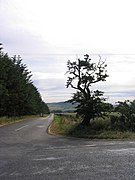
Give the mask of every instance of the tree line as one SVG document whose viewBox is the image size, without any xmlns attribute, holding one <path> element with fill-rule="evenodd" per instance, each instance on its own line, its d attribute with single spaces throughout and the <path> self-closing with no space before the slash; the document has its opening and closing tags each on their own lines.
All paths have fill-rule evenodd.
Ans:
<svg viewBox="0 0 135 180">
<path fill-rule="evenodd" d="M 20 56 L 9 57 L 9 55 L 8 54 L 3 52 L 2 44 L 0 42 L 0 116 L 6 116 L 11 117 L 15 116 L 32 115 L 40 114 L 49 113 L 49 109 L 47 105 L 42 99 L 40 94 L 37 89 L 34 85 L 31 79 L 31 73 L 27 68 L 26 64 L 23 64 Z"/>
</svg>

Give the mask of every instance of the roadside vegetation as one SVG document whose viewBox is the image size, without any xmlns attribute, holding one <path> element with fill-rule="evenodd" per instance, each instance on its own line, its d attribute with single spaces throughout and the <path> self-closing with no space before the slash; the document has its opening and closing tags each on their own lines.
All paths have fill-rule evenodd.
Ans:
<svg viewBox="0 0 135 180">
<path fill-rule="evenodd" d="M 70 59 L 67 63 L 68 70 L 66 74 L 68 75 L 67 80 L 67 88 L 71 87 L 76 91 L 71 99 L 67 101 L 71 103 L 76 104 L 76 110 L 75 111 L 76 115 L 66 114 L 62 114 L 56 115 L 52 124 L 50 128 L 51 133 L 77 137 L 111 139 L 121 139 L 126 138 L 135 139 L 135 100 L 133 101 L 126 100 L 123 102 L 117 102 L 115 108 L 112 104 L 106 103 L 106 98 L 103 97 L 103 92 L 99 90 L 93 90 L 92 85 L 100 82 L 105 81 L 108 76 L 106 68 L 105 60 L 104 62 L 99 55 L 99 61 L 96 63 L 90 59 L 87 53 L 81 61 L 81 59 L 71 62 Z"/>
<path fill-rule="evenodd" d="M 40 94 L 31 79 L 31 73 L 27 68 L 26 64 L 23 64 L 22 61 L 21 57 L 19 56 L 10 57 L 8 54 L 3 52 L 2 44 L 0 42 L 0 124 L 6 123 L 14 121 L 16 117 L 20 119 L 21 117 L 33 115 L 40 115 L 42 116 L 44 114 L 49 113 L 49 109 L 47 105 L 42 99 Z"/>
<path fill-rule="evenodd" d="M 0 126 L 1 126 L 14 123 L 16 122 L 23 121 L 27 119 L 35 118 L 42 117 L 38 115 L 27 115 L 27 116 L 13 117 L 0 117 Z M 44 117 L 46 116 L 45 114 Z"/>
<path fill-rule="evenodd" d="M 92 120 L 90 125 L 88 126 L 83 126 L 81 125 L 82 119 L 77 117 L 75 113 L 59 114 L 55 114 L 53 123 L 51 124 L 49 129 L 51 134 L 67 136 L 75 137 L 80 138 L 99 139 L 135 139 L 135 130 L 128 127 L 123 126 L 123 121 L 121 121 L 121 113 L 117 112 L 113 112 L 111 113 L 107 113 L 109 114 L 105 116 L 107 117 L 97 117 Z"/>
</svg>

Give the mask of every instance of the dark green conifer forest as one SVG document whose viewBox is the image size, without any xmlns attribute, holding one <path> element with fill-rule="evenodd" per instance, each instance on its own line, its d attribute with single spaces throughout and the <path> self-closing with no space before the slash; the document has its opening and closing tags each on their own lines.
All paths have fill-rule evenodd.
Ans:
<svg viewBox="0 0 135 180">
<path fill-rule="evenodd" d="M 2 48 L 2 44 L 0 44 L 0 116 L 6 116 L 11 117 L 15 116 L 32 115 L 42 114 L 49 113 L 49 109 L 45 102 L 43 102 L 40 94 L 37 89 L 34 85 L 31 79 L 31 73 L 27 68 L 25 64 L 24 65 L 20 56 L 9 57 L 8 53 L 4 53 Z"/>
</svg>

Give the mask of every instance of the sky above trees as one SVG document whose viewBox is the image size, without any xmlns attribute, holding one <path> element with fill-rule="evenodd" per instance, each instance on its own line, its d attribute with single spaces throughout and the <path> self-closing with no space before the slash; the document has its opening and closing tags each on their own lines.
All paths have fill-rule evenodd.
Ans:
<svg viewBox="0 0 135 180">
<path fill-rule="evenodd" d="M 98 59 L 101 54 L 102 59 L 106 59 L 107 68 L 109 76 L 106 81 L 99 84 L 94 87 L 104 91 L 106 96 L 110 102 L 115 102 L 119 100 L 133 99 L 135 95 L 135 75 L 134 71 L 135 63 L 135 30 L 134 19 L 135 15 L 134 6 L 134 0 L 101 0 L 53 0 L 11 0 L 13 1 L 5 0 L 0 0 L 0 42 L 3 42 L 4 51 L 9 53 L 11 56 L 20 54 L 23 59 L 23 62 L 27 64 L 28 68 L 32 71 L 34 83 L 39 90 L 45 102 L 50 102 L 63 101 L 69 99 L 73 90 L 65 88 L 66 80 L 66 76 L 64 75 L 67 70 L 66 63 L 69 59 L 73 61 L 78 58 L 82 58 L 85 53 L 89 54 L 94 61 Z"/>
</svg>

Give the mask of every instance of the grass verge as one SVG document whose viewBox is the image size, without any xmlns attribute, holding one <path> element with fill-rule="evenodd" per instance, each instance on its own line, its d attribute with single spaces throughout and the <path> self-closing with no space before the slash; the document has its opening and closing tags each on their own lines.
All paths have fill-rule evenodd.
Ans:
<svg viewBox="0 0 135 180">
<path fill-rule="evenodd" d="M 50 127 L 49 130 L 51 134 L 67 136 L 82 138 L 97 139 L 135 139 L 135 134 L 134 132 L 126 131 L 122 131 L 109 129 L 109 121 L 106 117 L 106 119 L 99 118 L 95 120 L 91 123 L 91 126 L 85 127 L 79 126 L 79 124 L 81 121 L 82 120 L 78 119 L 73 115 L 68 114 L 70 115 L 65 114 L 67 115 L 55 115 L 54 118 L 53 122 Z"/>
<path fill-rule="evenodd" d="M 1 126 L 14 123 L 16 122 L 23 121 L 27 119 L 33 118 L 37 118 L 41 116 L 37 115 L 30 115 L 28 116 L 14 117 L 9 118 L 7 117 L 0 117 L 0 126 Z M 46 115 L 45 114 L 45 116 L 46 116 Z"/>
</svg>

